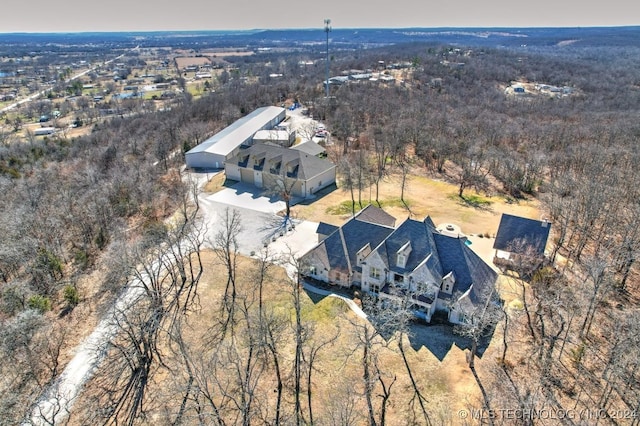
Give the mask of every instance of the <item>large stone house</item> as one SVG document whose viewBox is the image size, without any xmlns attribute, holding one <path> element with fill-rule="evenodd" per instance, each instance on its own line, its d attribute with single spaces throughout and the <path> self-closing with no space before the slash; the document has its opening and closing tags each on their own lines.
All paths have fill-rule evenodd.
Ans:
<svg viewBox="0 0 640 426">
<path fill-rule="evenodd" d="M 497 273 L 468 247 L 466 238 L 447 235 L 439 232 L 429 216 L 422 221 L 407 219 L 395 229 L 391 217 L 377 207 L 369 206 L 340 227 L 333 228 L 320 224 L 324 232 L 333 231 L 301 258 L 305 276 L 331 284 L 346 287 L 355 287 L 384 301 L 393 302 L 409 298 L 413 313 L 429 322 L 436 311 L 443 311 L 452 323 L 465 323 L 467 314 L 488 297 L 497 279 Z"/>
</svg>

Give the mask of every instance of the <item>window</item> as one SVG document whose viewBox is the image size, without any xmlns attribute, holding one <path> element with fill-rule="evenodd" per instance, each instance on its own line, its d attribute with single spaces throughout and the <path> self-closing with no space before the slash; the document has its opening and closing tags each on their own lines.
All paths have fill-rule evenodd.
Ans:
<svg viewBox="0 0 640 426">
<path fill-rule="evenodd" d="M 403 254 L 402 253 L 398 253 L 397 258 L 397 266 L 403 268 L 405 267 L 406 263 L 406 256 Z"/>
<path fill-rule="evenodd" d="M 371 266 L 369 276 L 374 279 L 379 280 L 380 278 L 380 271 L 378 268 L 372 267 Z"/>
<path fill-rule="evenodd" d="M 377 284 L 372 284 L 370 288 L 371 288 L 371 292 L 375 294 L 379 294 L 380 290 L 380 286 Z"/>
<path fill-rule="evenodd" d="M 316 275 L 317 271 L 315 266 L 311 266 L 309 269 L 309 274 L 312 275 Z"/>
</svg>

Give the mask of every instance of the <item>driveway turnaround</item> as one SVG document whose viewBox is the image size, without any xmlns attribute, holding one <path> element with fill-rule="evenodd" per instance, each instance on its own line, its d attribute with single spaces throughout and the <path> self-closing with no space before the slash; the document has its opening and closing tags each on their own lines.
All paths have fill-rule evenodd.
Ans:
<svg viewBox="0 0 640 426">
<path fill-rule="evenodd" d="M 263 190 L 255 187 L 251 185 L 239 182 L 230 187 L 210 195 L 204 195 L 204 199 L 228 205 L 261 212 L 274 214 L 285 209 L 286 206 L 284 201 L 279 200 L 277 196 L 269 195 Z"/>
</svg>

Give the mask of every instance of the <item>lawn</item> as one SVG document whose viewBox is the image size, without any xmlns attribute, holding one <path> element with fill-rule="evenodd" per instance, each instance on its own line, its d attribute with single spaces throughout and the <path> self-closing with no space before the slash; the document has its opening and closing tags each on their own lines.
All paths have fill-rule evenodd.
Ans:
<svg viewBox="0 0 640 426">
<path fill-rule="evenodd" d="M 406 184 L 404 200 L 407 206 L 400 200 L 400 178 L 393 174 L 380 183 L 379 200 L 382 208 L 396 218 L 398 224 L 408 217 L 421 220 L 427 215 L 431 217 L 435 224 L 450 223 L 457 224 L 466 235 L 485 233 L 493 236 L 497 230 L 502 212 L 535 219 L 540 219 L 539 204 L 536 199 L 522 200 L 518 203 L 509 203 L 504 197 L 498 196 L 489 197 L 469 191 L 465 193 L 463 199 L 457 196 L 457 186 L 440 180 L 436 180 L 421 176 L 411 176 Z M 294 214 L 303 219 L 317 222 L 321 221 L 337 225 L 344 223 L 351 215 L 351 196 L 349 191 L 339 187 L 325 195 L 320 194 L 317 199 L 304 202 L 293 207 Z M 368 188 L 361 193 L 362 207 L 370 203 L 376 205 L 375 196 L 375 188 Z M 360 209 L 356 193 L 356 210 Z"/>
</svg>

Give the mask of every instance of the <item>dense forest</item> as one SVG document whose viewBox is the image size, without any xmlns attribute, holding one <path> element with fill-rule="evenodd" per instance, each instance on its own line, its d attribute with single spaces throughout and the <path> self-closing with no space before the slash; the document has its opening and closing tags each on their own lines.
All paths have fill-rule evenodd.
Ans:
<svg viewBox="0 0 640 426">
<path fill-rule="evenodd" d="M 89 136 L 70 139 L 62 137 L 17 141 L 4 137 L 0 149 L 0 355 L 0 425 L 18 424 L 29 413 L 38 397 L 61 373 L 87 314 L 107 311 L 142 265 L 168 261 L 171 277 L 137 277 L 148 282 L 143 303 L 121 323 L 124 336 L 116 340 L 89 399 L 97 407 L 90 422 L 110 424 L 151 424 L 163 417 L 162 424 L 310 424 L 311 391 L 302 401 L 305 371 L 311 379 L 314 358 L 327 342 L 311 339 L 311 326 L 300 321 L 299 288 L 295 282 L 286 287 L 293 299 L 293 340 L 284 344 L 285 326 L 262 309 L 261 300 L 240 297 L 242 286 L 236 291 L 237 254 L 233 238 L 238 219 L 227 211 L 227 232 L 218 235 L 213 245 L 228 282 L 221 303 L 220 324 L 213 326 L 208 348 L 226 353 L 229 368 L 264 369 L 276 391 L 258 382 L 265 376 L 245 376 L 216 395 L 216 384 L 209 382 L 180 332 L 188 316 L 197 314 L 197 285 L 202 269 L 198 255 L 203 244 L 192 204 L 192 188 L 180 178 L 184 152 L 254 108 L 296 99 L 326 123 L 338 147 L 330 158 L 339 165 L 339 184 L 352 190 L 353 197 L 391 175 L 424 174 L 456 183 L 461 198 L 473 191 L 506 197 L 516 203 L 524 197 L 538 197 L 553 228 L 553 268 L 531 264 L 524 249 L 516 283 L 522 294 L 522 310 L 499 314 L 492 325 L 503 330 L 504 355 L 482 371 L 482 408 L 517 407 L 522 410 L 603 410 L 603 424 L 639 424 L 637 415 L 618 418 L 612 413 L 636 413 L 640 406 L 638 286 L 637 259 L 640 246 L 640 175 L 637 171 L 640 130 L 640 53 L 636 47 L 573 47 L 515 50 L 415 43 L 367 50 L 343 51 L 332 56 L 332 70 L 369 69 L 380 63 L 409 62 L 401 84 L 385 88 L 362 83 L 331 87 L 332 99 L 323 99 L 324 66 L 299 68 L 305 53 L 270 53 L 232 59 L 238 71 L 226 76 L 221 89 L 194 100 L 187 94 L 169 111 L 143 111 L 100 124 Z M 364 424 L 385 425 L 390 381 L 366 381 Z M 504 89 L 516 80 L 573 88 L 569 96 L 507 96 Z M 186 385 L 158 398 L 145 391 L 153 373 L 184 377 Z M 413 424 L 440 424 L 414 382 Z M 375 377 L 371 329 L 360 329 L 364 368 Z M 267 279 L 266 258 L 252 267 L 252 285 L 259 286 Z M 293 370 L 278 366 L 280 350 L 294 348 Z M 494 424 L 537 423 L 536 418 L 484 419 Z M 232 352 L 227 339 L 243 341 L 243 349 Z M 357 424 L 351 418 L 316 424 Z M 158 341 L 164 339 L 171 351 L 164 353 Z M 277 401 L 277 408 L 263 406 L 267 399 Z M 284 79 L 269 78 L 272 72 L 283 73 Z"/>
</svg>

